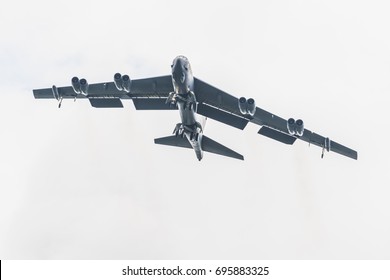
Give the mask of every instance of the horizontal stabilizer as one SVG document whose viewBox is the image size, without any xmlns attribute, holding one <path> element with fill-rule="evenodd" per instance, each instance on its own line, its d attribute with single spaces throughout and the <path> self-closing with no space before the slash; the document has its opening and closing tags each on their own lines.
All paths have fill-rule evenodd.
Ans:
<svg viewBox="0 0 390 280">
<path fill-rule="evenodd" d="M 242 155 L 234 151 L 203 135 L 202 138 L 202 150 L 208 152 L 216 154 L 243 160 L 244 158 Z M 184 138 L 173 135 L 168 137 L 157 138 L 154 140 L 155 144 L 160 144 L 164 145 L 173 146 L 193 149 L 187 138 Z"/>
<path fill-rule="evenodd" d="M 297 138 L 294 137 L 278 131 L 265 126 L 262 126 L 258 133 L 265 136 L 278 141 L 286 144 L 291 145 L 294 143 Z"/>
<path fill-rule="evenodd" d="M 159 138 L 154 139 L 155 144 L 159 144 L 171 146 L 181 147 L 186 148 L 191 148 L 192 150 L 192 147 L 187 138 L 183 138 L 179 136 L 171 135 L 173 136 L 170 136 Z"/>
<path fill-rule="evenodd" d="M 203 151 L 225 156 L 234 158 L 242 160 L 244 160 L 244 157 L 240 154 L 234 151 L 203 135 L 202 140 L 202 147 Z"/>
<path fill-rule="evenodd" d="M 120 99 L 118 98 L 90 98 L 89 100 L 92 106 L 96 108 L 123 108 L 123 105 Z"/>
</svg>

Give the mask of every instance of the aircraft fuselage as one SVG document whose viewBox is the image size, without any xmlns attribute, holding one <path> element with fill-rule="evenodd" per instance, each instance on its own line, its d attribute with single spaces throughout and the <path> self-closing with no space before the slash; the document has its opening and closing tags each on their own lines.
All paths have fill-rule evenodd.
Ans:
<svg viewBox="0 0 390 280">
<path fill-rule="evenodd" d="M 203 152 L 201 146 L 203 127 L 198 121 L 196 111 L 196 97 L 194 91 L 194 79 L 191 67 L 187 58 L 183 56 L 177 56 L 172 63 L 172 80 L 174 91 L 172 99 L 177 105 L 180 113 L 181 124 L 176 125 L 175 132 L 180 131 L 179 133 L 182 137 L 186 137 L 195 151 L 198 160 L 201 160 L 203 156 Z"/>
</svg>

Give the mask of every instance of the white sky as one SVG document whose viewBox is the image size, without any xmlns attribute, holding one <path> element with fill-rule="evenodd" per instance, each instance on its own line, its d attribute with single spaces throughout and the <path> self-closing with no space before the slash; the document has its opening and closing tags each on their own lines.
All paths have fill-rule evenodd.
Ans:
<svg viewBox="0 0 390 280">
<path fill-rule="evenodd" d="M 389 150 L 390 34 L 390 4 L 385 1 L 120 1 L 7 1 L 0 10 L 0 117 L 1 121 L 0 158 L 0 259 L 390 259 L 390 154 Z M 242 132 L 209 119 L 204 134 L 244 155 L 244 162 L 206 153 L 202 161 L 198 162 L 193 151 L 155 145 L 152 139 L 170 134 L 179 119 L 177 112 L 143 112 L 135 110 L 130 100 L 123 109 L 94 109 L 86 102 L 65 100 L 60 111 L 54 100 L 33 100 L 32 88 L 69 85 L 71 76 L 86 77 L 90 83 L 111 80 L 115 72 L 128 73 L 132 79 L 169 74 L 171 61 L 181 53 L 190 59 L 195 76 L 234 95 L 255 98 L 257 105 L 282 117 L 302 118 L 307 128 L 359 151 L 359 161 L 354 161 L 333 153 L 326 154 L 324 160 L 320 159 L 321 149 L 297 141 L 291 148 L 257 134 L 258 127 L 250 125 Z"/>
</svg>

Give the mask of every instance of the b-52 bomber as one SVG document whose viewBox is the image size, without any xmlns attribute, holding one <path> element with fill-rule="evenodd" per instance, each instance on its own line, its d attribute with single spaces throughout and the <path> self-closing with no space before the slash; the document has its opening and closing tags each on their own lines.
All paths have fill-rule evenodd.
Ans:
<svg viewBox="0 0 390 280">
<path fill-rule="evenodd" d="M 291 118 L 286 120 L 257 107 L 253 98 L 237 98 L 194 77 L 189 60 L 183 56 L 176 56 L 171 66 L 171 75 L 131 80 L 129 76 L 116 73 L 112 82 L 89 84 L 86 79 L 75 77 L 71 78 L 71 86 L 46 88 L 32 90 L 36 99 L 56 99 L 60 108 L 64 99 L 88 99 L 92 106 L 98 108 L 123 108 L 122 99 L 131 99 L 137 110 L 178 110 L 182 121 L 174 126 L 173 135 L 155 139 L 154 143 L 159 144 L 193 149 L 199 161 L 203 158 L 203 151 L 243 160 L 243 156 L 204 135 L 203 130 L 206 119 L 210 118 L 239 129 L 243 130 L 249 122 L 253 123 L 261 127 L 258 133 L 285 144 L 291 145 L 298 139 L 322 148 L 322 158 L 325 151 L 332 151 L 353 159 L 357 159 L 357 152 L 329 139 L 304 128 L 304 123 L 301 119 L 295 120 Z"/>
</svg>

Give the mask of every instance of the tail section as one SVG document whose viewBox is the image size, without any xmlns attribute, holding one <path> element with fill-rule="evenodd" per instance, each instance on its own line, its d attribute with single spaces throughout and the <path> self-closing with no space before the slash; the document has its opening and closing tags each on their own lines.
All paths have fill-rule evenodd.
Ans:
<svg viewBox="0 0 390 280">
<path fill-rule="evenodd" d="M 240 154 L 215 141 L 203 135 L 202 140 L 202 148 L 204 151 L 220 155 L 238 159 L 240 160 L 244 160 L 244 157 Z"/>
<path fill-rule="evenodd" d="M 201 160 L 202 156 L 201 150 L 212 153 L 233 158 L 241 160 L 244 160 L 244 157 L 240 154 L 213 140 L 203 135 L 199 139 L 201 144 L 199 149 L 199 142 L 192 141 L 193 146 L 186 137 L 171 135 L 173 136 L 169 136 L 155 139 L 154 142 L 157 144 L 180 147 L 185 148 L 190 148 L 194 149 L 196 153 L 199 160 Z"/>
</svg>

